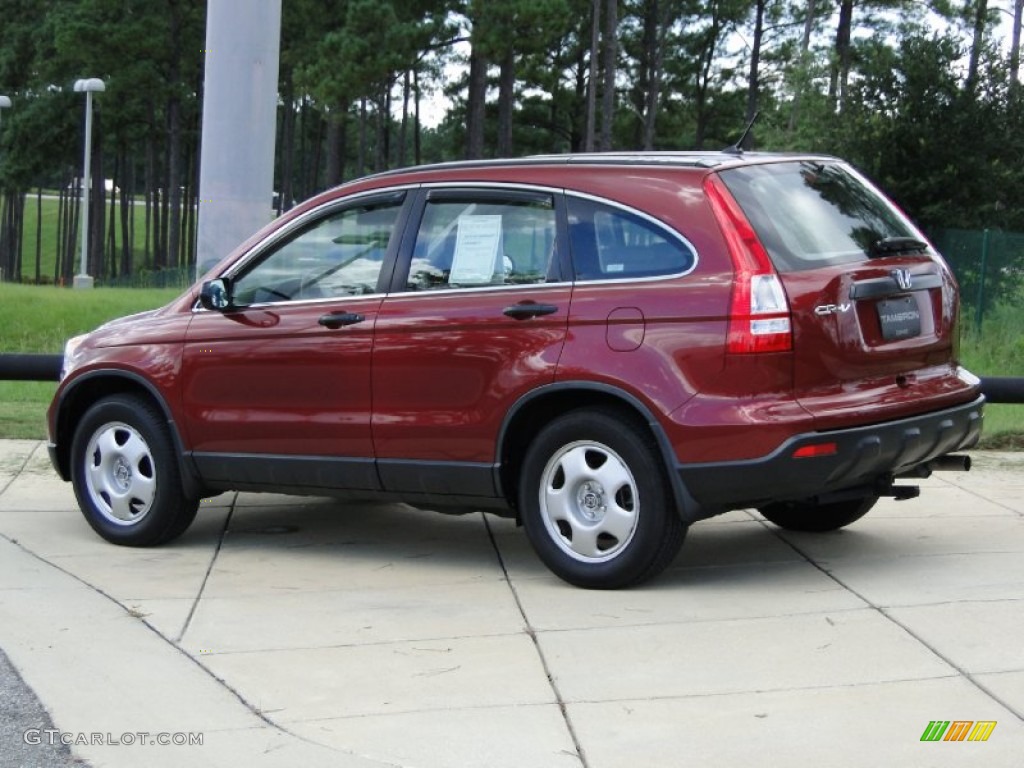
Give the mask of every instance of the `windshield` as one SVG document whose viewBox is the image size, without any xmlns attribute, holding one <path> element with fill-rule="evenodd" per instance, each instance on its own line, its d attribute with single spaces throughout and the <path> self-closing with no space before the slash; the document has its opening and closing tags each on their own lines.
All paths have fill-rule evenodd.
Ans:
<svg viewBox="0 0 1024 768">
<path fill-rule="evenodd" d="M 721 177 L 744 212 L 779 271 L 795 271 L 868 259 L 882 242 L 892 238 L 921 238 L 919 234 L 889 202 L 867 182 L 841 164 L 816 161 L 802 161 L 749 166 L 722 171 Z"/>
</svg>

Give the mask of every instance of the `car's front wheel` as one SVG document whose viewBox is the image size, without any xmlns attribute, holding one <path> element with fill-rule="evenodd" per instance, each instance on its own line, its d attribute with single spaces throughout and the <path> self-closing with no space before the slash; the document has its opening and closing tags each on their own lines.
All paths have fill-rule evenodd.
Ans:
<svg viewBox="0 0 1024 768">
<path fill-rule="evenodd" d="M 820 503 L 804 501 L 779 502 L 759 508 L 759 512 L 771 522 L 787 530 L 810 532 L 826 532 L 836 530 L 852 523 L 864 516 L 876 503 L 879 498 L 876 494 L 836 502 Z"/>
<path fill-rule="evenodd" d="M 136 395 L 122 394 L 105 398 L 92 405 L 83 416 L 74 434 L 71 451 L 73 485 L 80 508 L 91 527 L 106 540 L 116 544 L 132 546 L 153 546 L 169 541 L 184 532 L 194 519 L 198 508 L 198 499 L 188 498 L 183 492 L 180 472 L 166 421 L 152 404 Z"/>
<path fill-rule="evenodd" d="M 539 557 L 557 576 L 574 585 L 591 588 L 617 588 L 633 585 L 654 577 L 672 562 L 681 545 L 687 529 L 674 507 L 663 464 L 652 436 L 640 425 L 626 415 L 610 409 L 590 408 L 569 412 L 542 429 L 528 449 L 521 474 L 519 497 L 524 528 Z"/>
</svg>

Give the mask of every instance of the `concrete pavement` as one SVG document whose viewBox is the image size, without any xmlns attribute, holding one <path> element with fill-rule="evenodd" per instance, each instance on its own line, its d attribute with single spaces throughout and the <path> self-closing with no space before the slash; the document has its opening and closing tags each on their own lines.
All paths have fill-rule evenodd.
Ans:
<svg viewBox="0 0 1024 768">
<path fill-rule="evenodd" d="M 193 527 L 176 543 L 150 551 L 115 547 L 99 539 L 79 516 L 72 493 L 50 470 L 42 443 L 0 440 L 0 647 L 43 702 L 74 755 L 99 766 L 396 766 L 423 768 L 520 768 L 673 766 L 692 762 L 718 766 L 811 765 L 1019 766 L 1024 749 L 1024 455 L 975 453 L 975 471 L 925 480 L 921 499 L 897 503 L 887 500 L 846 531 L 822 535 L 784 533 L 752 513 L 735 513 L 694 526 L 675 565 L 650 586 L 609 594 L 571 588 L 547 573 L 512 522 L 479 515 L 450 517 L 397 505 L 358 505 L 281 496 L 230 493 L 206 503 Z M 995 721 L 987 742 L 921 742 L 930 721 Z"/>
</svg>

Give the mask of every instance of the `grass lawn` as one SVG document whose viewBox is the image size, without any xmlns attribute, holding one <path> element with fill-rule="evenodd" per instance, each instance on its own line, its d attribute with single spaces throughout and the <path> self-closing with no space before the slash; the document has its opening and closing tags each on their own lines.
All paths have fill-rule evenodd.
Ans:
<svg viewBox="0 0 1024 768">
<path fill-rule="evenodd" d="M 94 328 L 110 319 L 164 305 L 180 293 L 179 289 L 142 289 L 98 288 L 88 291 L 6 284 L 0 283 L 0 353 L 61 353 L 66 339 Z M 1024 376 L 1024 320 L 1016 307 L 1006 306 L 992 313 L 979 332 L 969 328 L 964 332 L 961 350 L 963 361 L 968 369 L 981 376 Z M 50 382 L 0 382 L 0 438 L 45 438 L 45 411 L 57 385 Z M 985 426 L 982 447 L 1024 451 L 1024 405 L 988 405 L 985 412 Z"/>
<path fill-rule="evenodd" d="M 77 291 L 44 286 L 40 287 L 0 283 L 0 353 L 43 353 L 60 354 L 67 338 L 91 330 L 113 318 L 162 306 L 181 293 L 179 289 L 139 289 L 97 288 L 91 291 Z M 56 382 L 30 382 L 0 381 L 0 438 L 44 438 L 46 433 L 45 412 L 56 389 Z"/>
<path fill-rule="evenodd" d="M 961 355 L 965 366 L 979 376 L 1001 376 L 1024 377 L 1024 316 L 1018 306 L 1005 305 L 988 314 L 980 329 L 967 328 L 962 336 Z M 985 410 L 982 446 L 995 449 L 1024 450 L 1024 404 L 989 404 Z"/>
<path fill-rule="evenodd" d="M 25 201 L 24 224 L 22 255 L 22 279 L 34 280 L 37 249 L 37 225 L 41 215 L 41 228 L 38 239 L 42 244 L 39 250 L 40 264 L 40 275 L 42 279 L 52 281 L 54 276 L 57 242 L 59 211 L 59 203 L 55 192 L 45 192 L 40 204 L 34 192 L 27 195 Z M 140 202 L 132 206 L 134 222 L 133 237 L 138 265 L 141 267 L 145 250 L 145 205 Z M 121 238 L 120 206 L 115 204 L 115 235 L 120 248 Z M 108 198 L 106 209 L 107 222 L 109 227 L 110 203 Z"/>
</svg>

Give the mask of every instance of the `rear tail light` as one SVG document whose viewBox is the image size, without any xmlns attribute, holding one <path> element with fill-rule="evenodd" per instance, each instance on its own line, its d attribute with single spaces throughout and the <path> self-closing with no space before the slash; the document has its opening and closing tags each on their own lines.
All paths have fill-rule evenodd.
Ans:
<svg viewBox="0 0 1024 768">
<path fill-rule="evenodd" d="M 704 186 L 714 213 L 725 237 L 734 268 L 734 284 L 731 300 L 727 351 L 733 353 L 783 352 L 792 350 L 793 341 L 790 309 L 779 275 L 742 210 L 717 176 L 709 176 L 705 181 Z"/>
</svg>

